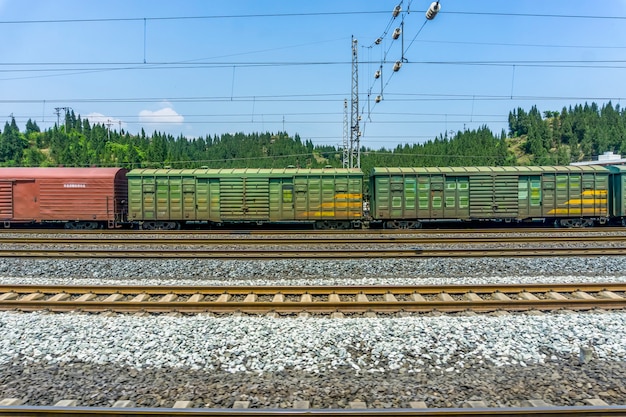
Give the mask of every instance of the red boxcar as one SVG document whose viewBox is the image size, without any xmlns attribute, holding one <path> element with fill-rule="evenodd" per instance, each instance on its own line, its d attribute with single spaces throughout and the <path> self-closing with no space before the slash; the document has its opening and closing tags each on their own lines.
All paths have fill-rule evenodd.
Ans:
<svg viewBox="0 0 626 417">
<path fill-rule="evenodd" d="M 0 222 L 4 222 L 4 227 L 10 227 L 11 223 L 34 223 L 57 222 L 64 223 L 66 228 L 77 228 L 84 229 L 104 227 L 115 227 L 126 221 L 127 207 L 127 189 L 126 170 L 118 168 L 63 168 L 0 168 Z"/>
</svg>

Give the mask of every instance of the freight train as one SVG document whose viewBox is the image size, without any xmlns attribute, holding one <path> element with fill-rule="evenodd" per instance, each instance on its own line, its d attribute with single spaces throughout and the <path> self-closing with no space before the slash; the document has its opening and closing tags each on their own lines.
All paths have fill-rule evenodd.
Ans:
<svg viewBox="0 0 626 417">
<path fill-rule="evenodd" d="M 626 166 L 609 166 L 435 167 L 403 168 L 375 167 L 368 176 L 359 169 L 326 168 L 322 169 L 152 169 L 90 168 L 0 168 L 0 221 L 6 229 L 16 224 L 60 224 L 69 229 L 85 229 L 131 227 L 152 230 L 176 229 L 190 225 L 209 226 L 242 224 L 309 224 L 318 229 L 344 229 L 374 227 L 397 229 L 421 228 L 424 223 L 443 222 L 495 221 L 507 223 L 540 222 L 562 227 L 582 227 L 607 224 L 626 225 Z"/>
</svg>

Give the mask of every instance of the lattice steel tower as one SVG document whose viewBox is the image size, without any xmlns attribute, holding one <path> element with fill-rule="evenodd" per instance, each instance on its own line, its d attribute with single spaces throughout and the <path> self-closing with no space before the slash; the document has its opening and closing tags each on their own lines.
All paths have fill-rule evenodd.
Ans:
<svg viewBox="0 0 626 417">
<path fill-rule="evenodd" d="M 350 139 L 349 162 L 349 168 L 360 168 L 360 134 L 361 136 L 359 125 L 360 121 L 359 110 L 358 79 L 358 41 L 352 36 L 352 91 L 351 102 Z"/>
</svg>

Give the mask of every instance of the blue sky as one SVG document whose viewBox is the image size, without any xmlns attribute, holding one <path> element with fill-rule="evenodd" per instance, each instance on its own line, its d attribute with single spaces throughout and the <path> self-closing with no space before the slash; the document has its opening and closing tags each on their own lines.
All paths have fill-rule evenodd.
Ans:
<svg viewBox="0 0 626 417">
<path fill-rule="evenodd" d="M 495 133 L 507 128 L 508 112 L 518 107 L 560 111 L 563 107 L 588 102 L 621 104 L 626 95 L 626 0 L 610 0 L 600 3 L 584 0 L 441 0 L 441 13 L 427 24 L 424 13 L 432 1 L 277 1 L 261 0 L 217 1 L 111 0 L 104 2 L 77 0 L 0 0 L 0 119 L 9 120 L 12 113 L 22 130 L 29 117 L 46 129 L 56 122 L 55 108 L 68 107 L 81 116 L 135 133 L 143 128 L 149 133 L 155 130 L 192 137 L 239 132 L 287 131 L 319 144 L 341 146 L 344 134 L 344 100 L 352 98 L 351 36 L 358 40 L 359 110 L 361 114 L 362 145 L 375 149 L 425 141 L 444 133 L 488 125 Z M 404 39 L 391 40 L 391 32 L 404 21 Z M 391 13 L 398 3 L 404 12 L 394 20 Z M 401 70 L 393 73 L 393 62 L 405 58 Z M 374 72 L 382 67 L 382 83 L 374 79 Z M 373 42 L 390 28 L 379 46 Z M 381 94 L 380 104 L 373 100 Z"/>
</svg>

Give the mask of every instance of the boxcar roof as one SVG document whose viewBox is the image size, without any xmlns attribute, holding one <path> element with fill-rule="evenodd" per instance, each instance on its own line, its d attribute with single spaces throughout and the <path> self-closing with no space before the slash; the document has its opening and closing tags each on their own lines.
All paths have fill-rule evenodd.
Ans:
<svg viewBox="0 0 626 417">
<path fill-rule="evenodd" d="M 204 168 L 200 169 L 135 169 L 128 172 L 127 176 L 192 176 L 196 177 L 235 176 L 260 176 L 275 177 L 289 175 L 357 175 L 362 176 L 363 172 L 359 169 L 329 168 L 310 169 L 296 168 L 282 168 L 278 169 L 256 168 L 239 168 L 207 169 Z"/>
<path fill-rule="evenodd" d="M 380 167 L 376 167 L 372 169 L 372 175 L 392 175 L 415 174 L 453 174 L 460 175 L 483 174 L 504 174 L 508 173 L 515 174 L 529 174 L 556 173 L 590 173 L 595 172 L 606 173 L 610 171 L 605 167 L 596 166 L 569 166 L 512 166 L 490 167 L 400 167 L 396 168 Z"/>
<path fill-rule="evenodd" d="M 126 170 L 122 168 L 91 167 L 89 168 L 60 167 L 8 167 L 6 168 L 0 168 L 0 179 L 35 179 L 58 178 L 114 178 L 122 171 Z"/>
<path fill-rule="evenodd" d="M 622 172 L 626 172 L 626 165 L 612 165 L 606 167 L 613 172 L 622 173 Z"/>
</svg>

